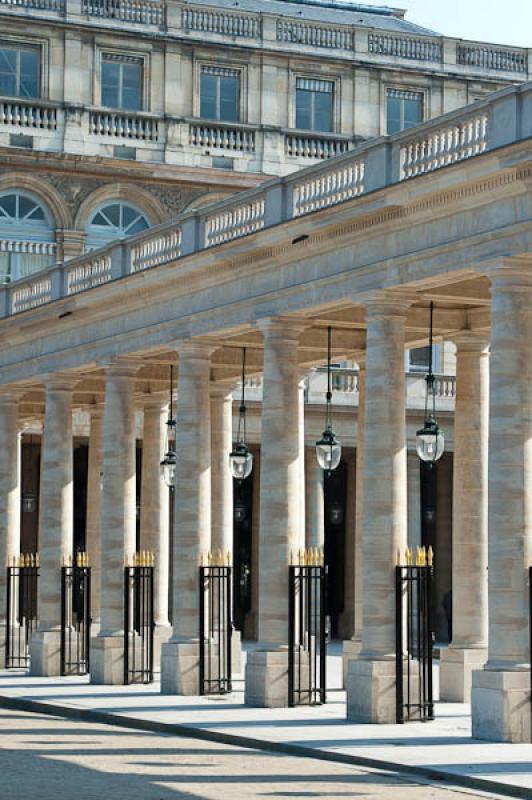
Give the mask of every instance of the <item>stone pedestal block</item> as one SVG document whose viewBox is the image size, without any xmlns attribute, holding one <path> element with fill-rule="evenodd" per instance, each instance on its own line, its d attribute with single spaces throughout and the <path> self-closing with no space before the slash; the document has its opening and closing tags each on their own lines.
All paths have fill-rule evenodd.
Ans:
<svg viewBox="0 0 532 800">
<path fill-rule="evenodd" d="M 91 639 L 91 647 L 90 654 L 91 666 L 90 679 L 92 684 L 111 685 L 124 685 L 124 637 L 119 635 L 114 636 L 99 636 Z"/>
<path fill-rule="evenodd" d="M 394 660 L 384 661 L 375 661 L 355 660 L 350 662 L 346 681 L 347 699 L 347 719 L 358 722 L 368 723 L 391 724 L 396 723 L 396 695 L 395 664 Z"/>
<path fill-rule="evenodd" d="M 357 659 L 361 650 L 362 642 L 361 640 L 348 639 L 343 641 L 342 663 L 343 669 L 342 673 L 343 681 L 343 687 L 346 688 L 347 682 L 347 677 L 349 670 L 349 664 L 350 660 Z"/>
<path fill-rule="evenodd" d="M 35 676 L 48 677 L 60 675 L 60 629 L 54 629 L 52 630 L 39 630 L 33 634 L 30 644 L 30 674 Z"/>
<path fill-rule="evenodd" d="M 161 649 L 161 694 L 173 694 L 185 696 L 198 696 L 200 692 L 200 646 L 198 640 L 190 640 L 186 641 L 170 641 L 164 644 Z"/>
<path fill-rule="evenodd" d="M 163 645 L 168 642 L 172 634 L 172 628 L 169 623 L 164 625 L 156 624 L 154 630 L 154 635 L 153 652 L 154 650 L 153 667 L 155 672 L 160 671 L 161 654 Z"/>
<path fill-rule="evenodd" d="M 5 621 L 0 621 L 0 670 L 5 669 L 6 663 L 6 632 L 7 626 Z"/>
<path fill-rule="evenodd" d="M 240 675 L 242 671 L 242 655 L 241 636 L 241 632 L 237 630 L 233 630 L 231 640 L 231 662 L 232 676 Z"/>
<path fill-rule="evenodd" d="M 450 647 L 441 650 L 440 661 L 440 700 L 446 702 L 471 703 L 471 689 L 472 671 L 482 669 L 487 659 L 487 648 L 467 649 Z"/>
<path fill-rule="evenodd" d="M 472 734 L 474 738 L 492 741 L 519 743 L 529 743 L 531 739 L 530 686 L 530 671 L 491 671 L 486 669 L 473 672 L 472 681 Z"/>
<path fill-rule="evenodd" d="M 283 649 L 271 651 L 253 651 L 248 653 L 245 675 L 245 702 L 248 706 L 275 708 L 288 706 L 288 649 Z"/>
</svg>

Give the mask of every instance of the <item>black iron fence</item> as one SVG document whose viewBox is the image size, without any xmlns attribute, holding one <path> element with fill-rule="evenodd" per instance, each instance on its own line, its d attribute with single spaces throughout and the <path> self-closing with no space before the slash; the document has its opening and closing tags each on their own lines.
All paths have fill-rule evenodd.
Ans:
<svg viewBox="0 0 532 800">
<path fill-rule="evenodd" d="M 6 657 L 5 661 L 7 669 L 29 667 L 30 658 L 29 647 L 32 634 L 37 627 L 38 619 L 38 594 L 39 560 L 38 554 L 22 554 L 18 559 L 14 559 L 19 563 L 7 567 L 7 580 L 6 593 L 7 597 L 6 620 Z"/>
<path fill-rule="evenodd" d="M 200 650 L 200 695 L 225 694 L 232 691 L 232 666 L 231 661 L 232 625 L 232 570 L 229 553 L 225 559 L 221 552 L 215 558 L 209 553 L 207 566 L 201 565 L 199 571 L 200 628 L 199 632 Z"/>
<path fill-rule="evenodd" d="M 431 610 L 433 573 L 433 560 L 431 547 L 427 552 L 424 548 L 417 548 L 415 565 L 411 549 L 406 552 L 406 565 L 397 565 L 396 570 L 396 715 L 397 723 L 403 723 L 411 720 L 424 721 L 434 720 L 433 681 L 433 643 L 434 639 Z"/>
<path fill-rule="evenodd" d="M 86 553 L 77 553 L 75 565 L 63 565 L 61 572 L 61 626 L 60 663 L 61 675 L 80 675 L 87 674 L 90 670 L 90 636 L 91 614 L 91 569 L 88 564 L 88 557 Z"/>
<path fill-rule="evenodd" d="M 144 551 L 133 555 L 133 565 L 125 567 L 124 592 L 124 684 L 153 682 L 154 648 L 154 554 Z"/>
<path fill-rule="evenodd" d="M 323 553 L 315 548 L 299 553 L 299 564 L 289 566 L 289 661 L 288 684 L 288 703 L 291 707 L 302 704 L 312 705 L 326 703 L 326 591 L 327 569 L 323 562 Z"/>
</svg>

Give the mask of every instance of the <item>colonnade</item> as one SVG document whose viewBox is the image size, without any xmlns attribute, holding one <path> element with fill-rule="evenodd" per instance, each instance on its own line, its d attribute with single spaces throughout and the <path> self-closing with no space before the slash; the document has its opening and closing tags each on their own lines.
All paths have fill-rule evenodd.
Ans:
<svg viewBox="0 0 532 800">
<path fill-rule="evenodd" d="M 528 352 L 532 334 L 532 283 L 526 274 L 503 266 L 492 278 L 492 325 L 490 341 L 470 331 L 457 333 L 457 380 L 453 504 L 453 641 L 442 659 L 442 698 L 466 701 L 471 693 L 475 736 L 526 741 L 530 737 L 528 567 L 532 561 L 532 363 Z M 356 484 L 348 488 L 356 494 L 354 624 L 352 636 L 346 643 L 348 719 L 384 723 L 395 722 L 395 613 L 394 568 L 407 543 L 407 479 L 404 358 L 406 319 L 413 300 L 411 293 L 384 292 L 366 301 L 367 349 L 360 373 L 360 408 L 357 437 Z M 169 628 L 167 599 L 168 493 L 158 473 L 164 438 L 165 405 L 155 397 L 144 405 L 142 548 L 156 551 L 161 581 L 156 596 L 156 618 L 161 644 L 161 692 L 192 695 L 199 693 L 198 591 L 197 569 L 201 556 L 212 548 L 228 551 L 232 546 L 232 483 L 226 461 L 231 445 L 231 400 L 227 388 L 211 383 L 211 360 L 220 343 L 200 339 L 177 342 L 179 365 L 173 553 L 173 628 Z M 308 472 L 305 492 L 304 443 L 298 347 L 306 325 L 293 317 L 276 317 L 259 322 L 264 348 L 260 482 L 259 566 L 257 619 L 258 647 L 247 655 L 245 702 L 255 706 L 278 706 L 286 704 L 288 673 L 288 565 L 306 540 L 314 547 L 323 541 L 323 493 L 318 474 Z M 95 600 L 96 633 L 91 644 L 91 682 L 106 684 L 122 682 L 123 612 L 123 564 L 135 549 L 135 364 L 116 360 L 106 367 L 105 408 L 91 413 L 87 532 L 101 605 Z M 72 548 L 72 478 L 71 415 L 75 377 L 58 375 L 47 378 L 40 509 L 40 624 L 32 642 L 31 671 L 38 676 L 58 673 L 59 565 Z M 16 553 L 19 532 L 17 517 L 19 461 L 16 394 L 4 393 L 0 400 L 3 445 L 0 451 L 0 491 L 7 501 L 0 507 L 1 557 Z"/>
</svg>

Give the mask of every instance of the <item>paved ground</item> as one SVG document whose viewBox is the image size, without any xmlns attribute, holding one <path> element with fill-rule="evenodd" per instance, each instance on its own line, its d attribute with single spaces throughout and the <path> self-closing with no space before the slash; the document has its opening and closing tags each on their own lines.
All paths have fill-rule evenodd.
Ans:
<svg viewBox="0 0 532 800">
<path fill-rule="evenodd" d="M 113 726 L 75 722 L 45 715 L 0 710 L 0 797 L 15 800 L 172 800 L 252 800 L 282 798 L 361 798 L 385 800 L 468 800 L 495 795 L 478 794 L 462 789 L 428 785 L 403 775 L 333 764 L 319 760 L 279 755 L 181 737 L 127 731 Z"/>
</svg>

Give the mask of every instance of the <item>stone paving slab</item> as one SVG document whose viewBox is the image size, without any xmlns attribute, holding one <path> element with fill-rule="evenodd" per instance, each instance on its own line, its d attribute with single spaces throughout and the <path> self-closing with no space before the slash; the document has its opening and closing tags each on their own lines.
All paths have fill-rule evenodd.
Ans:
<svg viewBox="0 0 532 800">
<path fill-rule="evenodd" d="M 159 685 L 114 687 L 90 685 L 85 678 L 31 678 L 23 671 L 0 672 L 0 705 L 122 725 L 126 727 L 186 735 L 261 749 L 411 773 L 479 790 L 495 792 L 514 797 L 532 798 L 532 745 L 488 743 L 472 739 L 468 706 L 456 704 L 436 704 L 437 719 L 430 723 L 410 723 L 402 726 L 347 723 L 345 719 L 345 694 L 341 691 L 331 692 L 326 706 L 289 709 L 254 709 L 243 706 L 243 683 L 236 681 L 236 691 L 225 697 L 180 697 L 159 695 Z"/>
</svg>

